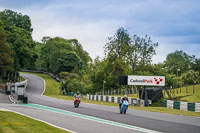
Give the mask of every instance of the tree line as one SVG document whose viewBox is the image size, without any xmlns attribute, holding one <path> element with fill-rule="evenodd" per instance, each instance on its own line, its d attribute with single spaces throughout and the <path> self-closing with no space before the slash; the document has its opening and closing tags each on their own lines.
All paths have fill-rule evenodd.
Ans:
<svg viewBox="0 0 200 133">
<path fill-rule="evenodd" d="M 31 24 L 31 20 L 29 16 L 9 10 L 0 11 L 0 82 L 4 82 L 13 81 L 17 75 L 16 72 L 22 70 L 37 70 L 50 72 L 60 77 L 62 81 L 62 87 L 67 92 L 77 91 L 78 90 L 84 93 L 94 93 L 102 90 L 104 83 L 105 85 L 105 90 L 123 88 L 118 83 L 118 76 L 123 75 L 149 75 L 166 76 L 166 87 L 188 84 L 199 84 L 200 80 L 200 59 L 195 57 L 194 55 L 189 55 L 183 51 L 176 51 L 168 54 L 164 63 L 152 64 L 152 57 L 156 54 L 156 50 L 159 44 L 152 41 L 152 39 L 148 36 L 141 37 L 136 35 L 130 35 L 127 30 L 122 27 L 117 30 L 115 34 L 107 39 L 107 42 L 104 47 L 104 52 L 105 56 L 103 58 L 97 57 L 93 59 L 89 56 L 88 52 L 84 50 L 78 39 L 67 39 L 60 37 L 50 37 L 46 36 L 42 38 L 41 42 L 34 41 L 32 38 L 32 33 L 33 29 Z"/>
</svg>

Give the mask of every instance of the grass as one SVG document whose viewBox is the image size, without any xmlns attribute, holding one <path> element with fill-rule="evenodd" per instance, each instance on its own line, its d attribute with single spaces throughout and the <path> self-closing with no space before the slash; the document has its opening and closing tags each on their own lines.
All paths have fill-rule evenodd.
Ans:
<svg viewBox="0 0 200 133">
<path fill-rule="evenodd" d="M 71 96 L 67 96 L 61 95 L 60 90 L 60 84 L 56 82 L 56 81 L 51 78 L 50 77 L 50 76 L 45 74 L 41 74 L 29 73 L 30 74 L 36 75 L 42 77 L 46 82 L 46 89 L 44 95 L 45 95 L 56 98 L 61 99 L 73 101 L 74 99 L 75 98 Z M 193 116 L 200 117 L 200 113 L 188 111 L 177 110 L 175 109 L 171 109 L 164 107 L 159 107 L 157 106 L 162 106 L 162 102 L 157 102 L 159 103 L 156 103 L 152 106 L 147 107 L 131 106 L 130 107 L 130 108 L 140 110 L 150 111 L 154 112 L 158 112 L 172 114 L 182 115 L 189 116 Z M 118 107 L 119 105 L 120 104 L 114 103 L 112 103 L 100 101 L 87 100 L 85 95 L 84 98 L 82 98 L 81 102 L 94 104 L 103 105 L 114 106 Z M 137 98 L 138 96 L 138 94 L 131 94 L 133 95 L 129 95 L 129 97 Z M 124 95 L 111 95 L 113 96 L 117 96 L 121 97 Z"/>
<path fill-rule="evenodd" d="M 20 77 L 20 82 L 23 81 L 25 81 L 25 78 L 21 76 Z"/>
<path fill-rule="evenodd" d="M 60 90 L 61 86 L 61 83 L 57 82 L 48 75 L 46 74 L 31 73 L 27 72 L 21 72 L 24 73 L 35 75 L 40 77 L 44 79 L 46 83 L 46 87 L 44 88 L 46 88 L 44 94 L 45 95 L 49 96 L 54 95 L 60 95 L 61 93 L 61 88 Z"/>
<path fill-rule="evenodd" d="M 40 122 L 24 116 L 11 112 L 4 111 L 0 111 L 0 133 L 40 133 L 38 132 L 43 133 L 66 133 L 68 132 L 51 126 L 42 122 Z"/>
<path fill-rule="evenodd" d="M 171 94 L 174 93 L 176 97 L 175 99 L 172 99 L 178 101 L 192 102 L 196 102 L 200 103 L 200 85 L 193 85 L 195 86 L 190 86 L 178 88 L 171 91 L 171 92 L 169 91 Z M 169 99 L 166 93 L 164 93 L 165 95 L 163 96 L 167 99 Z"/>
</svg>

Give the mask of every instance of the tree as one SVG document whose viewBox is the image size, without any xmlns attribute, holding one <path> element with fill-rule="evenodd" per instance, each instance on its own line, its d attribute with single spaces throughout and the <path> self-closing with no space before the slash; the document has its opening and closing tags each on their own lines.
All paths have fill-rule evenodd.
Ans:
<svg viewBox="0 0 200 133">
<path fill-rule="evenodd" d="M 134 74 L 136 70 L 140 70 L 144 71 L 144 68 L 145 66 L 150 64 L 152 60 L 153 55 L 157 54 L 156 53 L 156 48 L 158 45 L 158 43 L 156 43 L 152 42 L 151 38 L 146 35 L 144 38 L 136 35 L 132 38 L 129 37 L 128 31 L 123 28 L 119 28 L 116 33 L 113 37 L 109 37 L 108 40 L 109 40 L 107 44 L 105 46 L 105 54 L 107 58 L 108 58 L 110 62 L 116 62 L 114 61 L 118 58 L 120 58 L 130 65 L 132 67 L 132 71 Z"/>
<path fill-rule="evenodd" d="M 198 71 L 200 75 L 200 58 L 195 58 L 192 64 L 192 68 L 194 71 Z"/>
<path fill-rule="evenodd" d="M 153 43 L 151 39 L 151 38 L 146 35 L 145 38 L 141 37 L 139 37 L 135 35 L 133 38 L 133 40 L 132 49 L 133 49 L 131 53 L 132 65 L 134 71 L 134 66 L 135 68 L 138 62 L 138 69 L 139 67 L 142 71 L 144 68 L 144 66 L 150 64 L 152 60 L 153 55 L 157 54 L 155 50 L 158 45 L 158 43 Z"/>
<path fill-rule="evenodd" d="M 13 61 L 12 52 L 10 47 L 6 41 L 6 36 L 5 32 L 1 26 L 0 29 L 0 79 L 1 79 L 5 77 L 7 72 L 10 71 L 14 70 L 13 69 Z"/>
<path fill-rule="evenodd" d="M 30 18 L 26 15 L 22 15 L 21 13 L 17 13 L 13 11 L 9 10 L 5 10 L 2 12 L 0 12 L 0 19 L 2 23 L 2 27 L 3 27 L 6 33 L 7 39 L 8 44 L 10 45 L 13 52 L 14 60 L 14 68 L 15 70 L 26 69 L 34 69 L 35 64 L 34 64 L 37 57 L 37 54 L 33 51 L 35 44 L 32 39 L 31 32 L 32 34 L 31 22 Z"/>
<path fill-rule="evenodd" d="M 75 73 L 63 72 L 62 71 L 59 75 L 60 78 L 64 81 L 62 85 L 62 88 L 65 89 L 65 92 L 73 92 L 80 91 L 80 92 L 85 94 L 93 91 L 91 80 L 90 81 L 89 75 L 79 75 Z"/>
<path fill-rule="evenodd" d="M 88 53 L 84 50 L 82 46 L 78 41 L 77 39 L 71 39 L 69 40 L 68 40 L 71 44 L 72 45 L 74 50 L 78 56 L 79 56 L 81 60 L 83 65 L 83 70 L 84 68 L 85 72 L 88 66 L 88 63 L 92 61 L 92 60 Z"/>
<path fill-rule="evenodd" d="M 105 45 L 104 50 L 105 48 L 104 52 L 105 50 L 105 55 L 108 57 L 109 61 L 113 62 L 118 58 L 122 58 L 127 59 L 127 55 L 130 49 L 131 39 L 129 36 L 128 31 L 123 28 L 119 28 L 116 33 L 113 37 L 110 37 L 108 38 L 109 42 Z"/>
<path fill-rule="evenodd" d="M 31 35 L 33 30 L 31 27 L 31 21 L 29 16 L 25 15 L 23 15 L 20 13 L 15 12 L 11 10 L 6 9 L 5 11 L 4 9 L 4 11 L 0 13 L 1 15 L 0 14 L 0 19 L 4 20 L 6 26 L 7 24 L 8 28 L 9 26 L 13 26 L 24 29 L 26 31 L 27 31 L 28 34 Z"/>
<path fill-rule="evenodd" d="M 176 75 L 178 70 L 180 70 L 179 74 L 183 73 L 190 69 L 191 67 L 191 56 L 187 55 L 186 53 L 182 51 L 178 51 L 176 50 L 175 52 L 168 54 L 165 62 L 165 66 L 166 66 L 170 74 L 171 73 L 172 73 Z"/>
<path fill-rule="evenodd" d="M 67 52 L 72 51 L 73 51 L 73 48 L 69 41 L 63 38 L 59 37 L 52 38 L 48 37 L 44 37 L 43 40 L 44 41 L 41 47 L 41 52 L 39 60 L 41 61 L 41 65 L 44 70 L 47 71 L 51 72 L 56 73 L 59 71 L 59 66 L 54 64 L 58 64 L 58 58 L 59 58 L 65 55 Z"/>
<path fill-rule="evenodd" d="M 188 72 L 182 74 L 181 76 L 184 83 L 185 84 L 199 84 L 200 82 L 199 72 L 195 72 L 194 70 L 191 70 L 187 71 Z"/>
<path fill-rule="evenodd" d="M 64 71 L 62 72 L 74 72 L 78 73 L 82 68 L 82 63 L 80 59 L 75 52 L 70 52 L 66 53 L 61 57 L 58 59 L 58 64 L 59 68 L 58 71 L 60 72 Z"/>
<path fill-rule="evenodd" d="M 129 74 L 131 69 L 130 69 L 129 65 L 126 64 L 124 60 L 123 62 L 123 59 L 119 58 L 117 59 L 116 60 L 113 64 L 112 64 L 108 62 L 107 61 L 107 66 L 105 66 L 113 69 L 109 70 L 111 71 L 106 73 L 108 73 L 107 78 L 107 83 L 106 81 L 107 87 L 115 89 L 118 89 L 119 88 L 118 79 L 120 75 L 127 75 Z"/>
</svg>

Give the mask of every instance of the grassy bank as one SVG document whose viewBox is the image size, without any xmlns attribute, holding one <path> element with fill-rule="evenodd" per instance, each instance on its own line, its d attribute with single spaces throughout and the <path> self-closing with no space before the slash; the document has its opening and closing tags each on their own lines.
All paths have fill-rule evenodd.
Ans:
<svg viewBox="0 0 200 133">
<path fill-rule="evenodd" d="M 170 94 L 174 94 L 175 96 L 176 97 L 172 100 L 180 101 L 191 102 L 196 102 L 200 103 L 200 85 L 190 85 L 192 86 L 183 87 L 179 88 L 169 91 Z M 164 97 L 167 99 L 169 99 L 167 94 L 164 91 Z"/>
<path fill-rule="evenodd" d="M 61 93 L 61 83 L 57 82 L 48 75 L 46 74 L 31 73 L 27 72 L 22 72 L 20 73 L 25 73 L 35 75 L 40 77 L 44 79 L 46 84 L 45 89 L 46 87 L 44 94 L 45 95 L 49 96 L 54 95 L 60 95 Z"/>
<path fill-rule="evenodd" d="M 46 89 L 44 95 L 45 95 L 56 98 L 61 99 L 73 101 L 75 99 L 71 96 L 65 96 L 61 95 L 60 90 L 61 90 L 60 87 L 61 87 L 59 83 L 58 83 L 54 80 L 48 75 L 44 74 L 40 74 L 30 73 L 31 74 L 39 76 L 43 78 L 46 82 Z M 139 110 L 143 110 L 147 111 L 158 112 L 172 114 L 182 115 L 189 116 L 193 116 L 200 117 L 200 113 L 188 111 L 183 111 L 174 109 L 170 109 L 163 107 L 157 107 L 160 103 L 155 103 L 158 104 L 156 107 L 146 107 L 130 106 L 130 108 L 133 108 Z M 81 101 L 81 102 L 94 104 L 103 105 L 114 106 L 118 107 L 119 105 L 116 103 L 112 103 L 100 101 L 94 101 L 86 99 L 86 96 L 84 96 L 84 97 Z M 133 97 L 137 98 L 138 96 L 138 94 L 134 95 L 129 95 L 129 97 Z M 122 95 L 115 95 L 118 96 L 124 96 Z"/>
<path fill-rule="evenodd" d="M 13 113 L 14 112 L 0 111 L 0 133 L 45 133 L 66 133 L 68 132 L 51 126 L 42 122 L 37 121 L 21 115 Z"/>
</svg>

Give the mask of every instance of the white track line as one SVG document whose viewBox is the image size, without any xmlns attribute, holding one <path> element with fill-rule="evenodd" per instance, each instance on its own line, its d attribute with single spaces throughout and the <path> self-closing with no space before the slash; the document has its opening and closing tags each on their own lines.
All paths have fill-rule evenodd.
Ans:
<svg viewBox="0 0 200 133">
<path fill-rule="evenodd" d="M 34 117 L 29 116 L 19 112 L 15 111 L 2 108 L 3 110 L 12 112 L 17 114 L 22 115 L 35 120 L 42 122 L 49 125 L 60 129 L 63 130 L 73 133 L 79 133 L 65 128 L 63 128 L 59 126 L 57 126 L 48 122 L 42 120 Z"/>
</svg>

